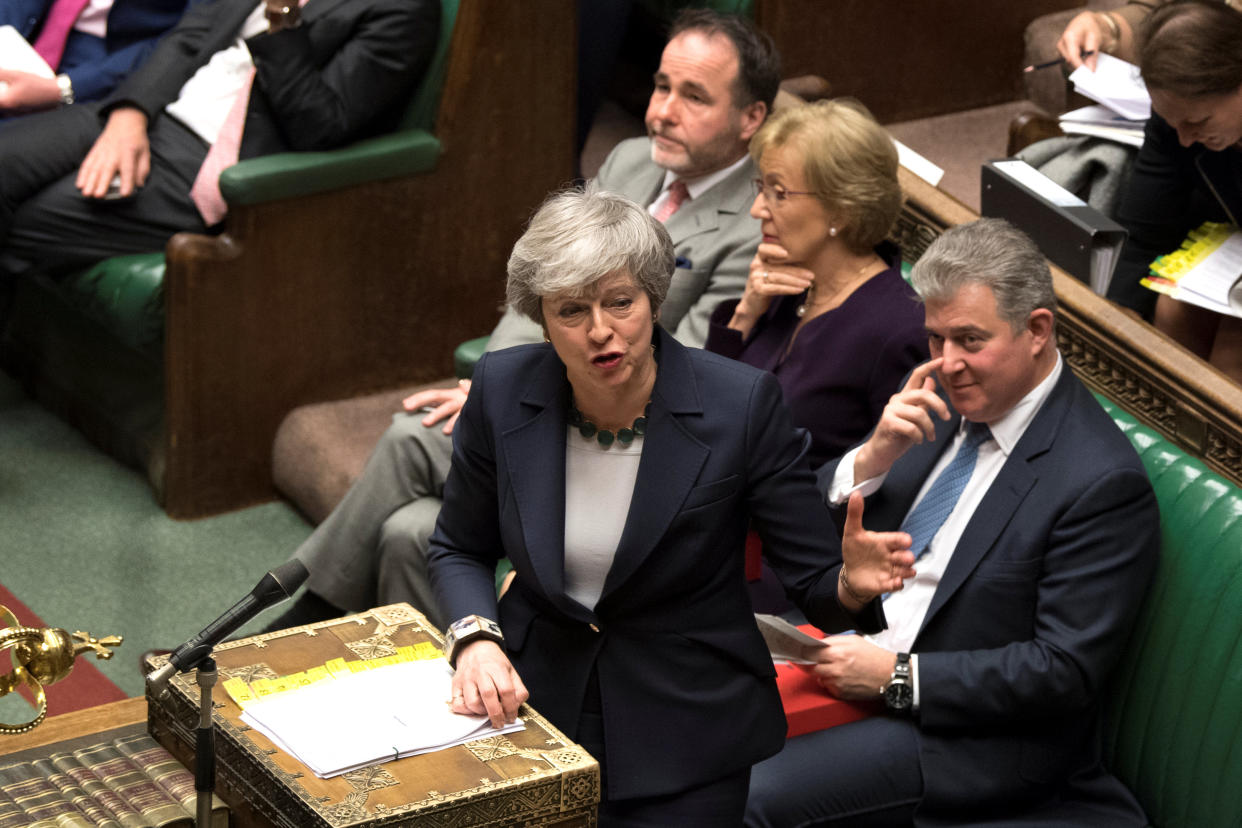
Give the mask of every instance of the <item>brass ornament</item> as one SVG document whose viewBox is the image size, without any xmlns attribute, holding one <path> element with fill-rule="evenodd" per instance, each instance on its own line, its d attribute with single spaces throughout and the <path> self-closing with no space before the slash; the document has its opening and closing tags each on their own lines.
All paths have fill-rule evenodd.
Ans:
<svg viewBox="0 0 1242 828">
<path fill-rule="evenodd" d="M 120 646 L 123 640 L 121 636 L 108 636 L 98 639 L 83 631 L 76 631 L 71 635 L 63 629 L 50 627 L 38 628 L 23 626 L 6 607 L 0 606 L 0 651 L 11 649 L 12 671 L 0 676 L 0 698 L 24 685 L 32 692 L 37 710 L 35 717 L 26 722 L 15 724 L 0 722 L 0 734 L 19 734 L 32 730 L 44 720 L 47 711 L 45 687 L 69 676 L 76 656 L 93 651 L 97 659 L 110 659 L 113 654 L 112 648 Z"/>
</svg>

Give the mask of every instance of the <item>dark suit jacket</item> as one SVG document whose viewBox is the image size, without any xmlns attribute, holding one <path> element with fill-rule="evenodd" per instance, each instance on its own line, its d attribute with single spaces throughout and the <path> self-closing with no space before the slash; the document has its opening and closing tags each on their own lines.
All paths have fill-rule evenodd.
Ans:
<svg viewBox="0 0 1242 828">
<path fill-rule="evenodd" d="M 921 758 L 925 789 L 921 814 L 977 813 L 989 807 L 1010 815 L 1058 790 L 1070 800 L 1084 792 L 1063 787 L 1071 775 L 1097 780 L 1101 772 L 1097 715 L 1107 677 L 1124 646 L 1157 559 L 1159 544 L 1158 508 L 1144 469 L 1130 443 L 1066 365 L 1057 383 L 1006 462 L 962 534 L 911 650 L 919 654 Z M 936 419 L 936 441 L 912 447 L 891 469 L 880 490 L 867 499 L 863 525 L 872 530 L 897 530 L 922 484 L 961 419 L 955 414 L 947 424 Z M 835 471 L 835 461 L 819 470 L 822 489 Z M 1127 797 L 1117 782 L 1109 791 Z"/>
<path fill-rule="evenodd" d="M 187 5 L 187 0 L 115 0 L 108 14 L 105 37 L 101 44 L 98 38 L 71 32 L 59 67 L 52 67 L 69 76 L 78 102 L 97 100 L 107 94 L 151 52 L 160 36 L 175 25 Z M 33 45 L 54 0 L 5 0 L 0 6 L 0 25 L 12 25 Z"/>
<path fill-rule="evenodd" d="M 388 127 L 401 114 L 395 106 L 406 98 L 431 57 L 438 37 L 439 0 L 309 0 L 302 13 L 302 27 L 253 37 L 246 41 L 256 64 L 256 78 L 251 92 L 240 152 L 242 159 L 288 150 L 319 150 L 332 148 Z M 167 104 L 176 99 L 184 83 L 217 52 L 232 44 L 245 18 L 257 7 L 257 0 L 204 0 L 188 10 L 178 25 L 163 39 L 147 61 L 104 102 L 103 113 L 120 104 L 136 105 L 154 122 Z"/>
<path fill-rule="evenodd" d="M 738 770 L 781 749 L 785 727 L 770 656 L 755 625 L 744 579 L 744 537 L 753 517 L 778 574 L 812 619 L 832 630 L 855 624 L 835 600 L 839 542 L 807 464 L 805 437 L 792 427 L 773 376 L 729 359 L 683 346 L 657 327 L 659 369 L 652 396 L 649 422 L 629 516 L 600 600 L 592 612 L 565 595 L 563 574 L 566 414 L 571 393 L 563 365 L 549 344 L 527 345 L 487 354 L 477 365 L 469 397 L 454 431 L 454 456 L 430 553 L 431 580 L 446 618 L 477 614 L 496 618 L 493 570 L 500 557 L 509 556 L 518 577 L 498 607 L 509 655 L 531 692 L 531 704 L 572 737 L 576 732 L 584 690 L 593 667 L 598 670 L 608 753 L 605 764 L 610 797 L 625 798 L 675 792 Z"/>
</svg>

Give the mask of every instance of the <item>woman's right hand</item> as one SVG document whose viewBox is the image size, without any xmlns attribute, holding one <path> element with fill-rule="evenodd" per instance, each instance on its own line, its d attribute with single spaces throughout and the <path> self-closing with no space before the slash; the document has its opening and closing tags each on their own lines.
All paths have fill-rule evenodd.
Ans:
<svg viewBox="0 0 1242 828">
<path fill-rule="evenodd" d="M 1108 52 L 1113 46 L 1111 32 L 1095 11 L 1085 11 L 1072 18 L 1057 42 L 1058 51 L 1072 70 L 1086 64 L 1091 71 L 1095 70 L 1099 52 Z M 1085 59 L 1082 54 L 1089 53 Z"/>
<path fill-rule="evenodd" d="M 744 335 L 748 334 L 756 322 L 766 311 L 776 297 L 787 295 L 799 295 L 808 289 L 814 280 L 814 274 L 808 269 L 787 263 L 788 253 L 783 247 L 770 243 L 761 243 L 751 262 L 749 276 L 742 296 L 729 323 L 730 328 L 741 331 Z"/>
<path fill-rule="evenodd" d="M 519 707 L 530 697 L 527 689 L 501 647 L 495 641 L 479 640 L 466 645 L 457 655 L 455 672 L 453 677 L 451 706 L 454 713 L 489 716 L 492 726 L 499 728 L 515 720 Z"/>
</svg>

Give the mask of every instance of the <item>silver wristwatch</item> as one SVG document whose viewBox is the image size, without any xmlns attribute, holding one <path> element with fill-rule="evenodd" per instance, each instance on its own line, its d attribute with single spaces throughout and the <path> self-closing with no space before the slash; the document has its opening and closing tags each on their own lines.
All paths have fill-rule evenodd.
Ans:
<svg viewBox="0 0 1242 828">
<path fill-rule="evenodd" d="M 491 640 L 503 646 L 504 638 L 500 626 L 494 621 L 478 615 L 468 615 L 452 623 L 449 627 L 446 634 L 446 650 L 447 658 L 451 666 L 455 666 L 458 653 L 463 646 L 474 641 L 482 639 Z"/>
<path fill-rule="evenodd" d="M 883 698 L 887 708 L 895 712 L 905 714 L 910 712 L 913 702 L 913 688 L 910 663 L 910 654 L 902 652 L 897 654 L 894 670 L 889 680 L 882 689 Z"/>
<path fill-rule="evenodd" d="M 68 75 L 63 73 L 57 75 L 55 79 L 59 90 L 59 98 L 61 105 L 71 105 L 75 102 L 75 98 L 71 80 Z"/>
</svg>

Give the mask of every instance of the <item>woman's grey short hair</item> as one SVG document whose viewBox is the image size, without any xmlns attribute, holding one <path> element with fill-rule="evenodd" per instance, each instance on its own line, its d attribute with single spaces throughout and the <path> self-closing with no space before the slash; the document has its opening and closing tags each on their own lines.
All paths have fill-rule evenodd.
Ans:
<svg viewBox="0 0 1242 828">
<path fill-rule="evenodd" d="M 507 301 L 514 309 L 544 326 L 541 299 L 558 294 L 581 295 L 604 276 L 623 271 L 629 273 L 648 296 L 654 313 L 659 309 L 667 294 L 675 263 L 674 247 L 665 227 L 643 208 L 625 197 L 600 190 L 592 183 L 584 189 L 570 189 L 552 193 L 537 210 L 508 260 Z"/>
<path fill-rule="evenodd" d="M 1003 219 L 985 218 L 947 229 L 932 243 L 914 265 L 911 274 L 911 284 L 924 302 L 951 300 L 965 285 L 975 283 L 990 287 L 996 299 L 998 316 L 1009 322 L 1015 333 L 1024 327 L 1032 311 L 1043 308 L 1056 312 L 1056 301 L 1050 269 L 1043 254 L 1028 235 Z"/>
</svg>

